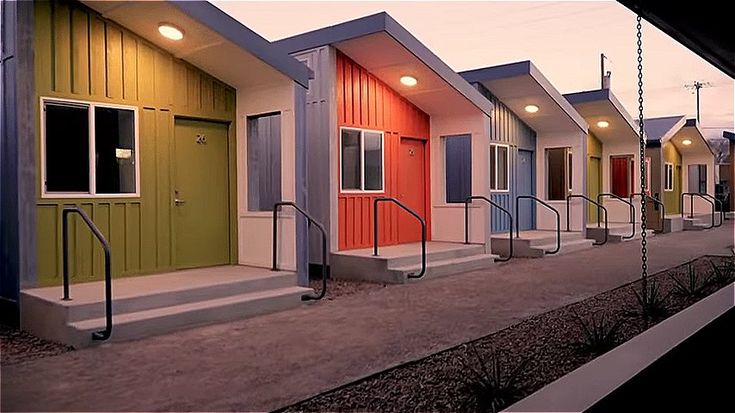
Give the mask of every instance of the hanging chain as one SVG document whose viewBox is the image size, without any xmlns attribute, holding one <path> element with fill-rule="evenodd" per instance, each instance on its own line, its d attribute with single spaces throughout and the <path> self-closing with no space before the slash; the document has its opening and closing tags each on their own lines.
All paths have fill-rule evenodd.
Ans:
<svg viewBox="0 0 735 413">
<path fill-rule="evenodd" d="M 646 169 L 645 155 L 646 143 L 644 133 L 644 102 L 643 91 L 644 85 L 643 81 L 642 30 L 641 15 L 637 16 L 637 39 L 638 101 L 639 144 L 640 148 L 641 192 L 641 273 L 644 291 L 647 289 L 647 278 L 648 274 L 647 261 L 647 245 L 646 232 L 647 228 L 646 215 L 646 197 L 647 193 L 646 180 L 646 176 L 648 172 Z"/>
</svg>

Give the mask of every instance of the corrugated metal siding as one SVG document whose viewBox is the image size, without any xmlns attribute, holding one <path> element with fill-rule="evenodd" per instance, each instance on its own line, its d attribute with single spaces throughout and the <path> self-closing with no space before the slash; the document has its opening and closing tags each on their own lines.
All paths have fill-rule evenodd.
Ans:
<svg viewBox="0 0 735 413">
<path fill-rule="evenodd" d="M 61 210 L 68 205 L 82 206 L 111 242 L 113 257 L 113 272 L 114 276 L 167 270 L 174 267 L 172 202 L 173 128 L 175 115 L 231 122 L 235 119 L 235 90 L 211 76 L 157 48 L 145 40 L 96 14 L 78 3 L 55 1 L 35 3 L 35 76 L 37 101 L 42 96 L 139 106 L 140 198 L 40 199 L 40 150 L 37 157 L 38 185 L 37 213 L 38 225 L 38 275 L 42 284 L 56 283 L 61 275 Z M 102 277 L 103 252 L 79 219 L 70 227 L 70 271 L 78 282 Z M 236 198 L 231 196 L 230 261 L 236 262 Z M 230 192 L 235 193 L 235 159 L 234 128 L 230 128 Z M 40 126 L 40 109 L 36 109 L 36 124 Z M 37 132 L 37 144 L 40 148 L 41 135 Z"/>
<path fill-rule="evenodd" d="M 335 160 L 330 159 L 330 137 L 332 133 L 330 123 L 330 116 L 331 106 L 334 102 L 334 82 L 335 60 L 331 47 L 321 47 L 293 56 L 309 67 L 314 73 L 314 79 L 309 81 L 309 88 L 306 93 L 306 138 L 305 142 L 307 177 L 307 190 L 306 201 L 307 209 L 314 218 L 323 224 L 328 235 L 331 227 L 330 214 L 331 210 L 330 199 L 331 195 L 330 180 L 331 169 L 334 165 Z M 309 263 L 319 264 L 321 260 L 321 240 L 320 235 L 313 231 L 309 236 Z"/>
<path fill-rule="evenodd" d="M 515 214 L 515 205 L 514 200 L 518 193 L 518 149 L 535 152 L 536 146 L 536 132 L 526 124 L 486 88 L 479 83 L 475 83 L 475 88 L 493 103 L 494 107 L 491 142 L 510 145 L 509 157 L 511 174 L 510 175 L 510 192 L 494 192 L 490 194 L 492 200 Z M 500 210 L 492 209 L 491 215 L 492 233 L 507 231 L 509 223 L 505 214 Z M 535 223 L 535 208 L 527 209 L 534 216 L 530 220 L 532 228 Z M 535 194 L 535 187 L 522 191 L 526 193 Z"/>
<path fill-rule="evenodd" d="M 338 52 L 337 57 L 337 104 L 338 126 L 350 126 L 384 131 L 385 135 L 384 144 L 385 194 L 370 193 L 360 194 L 340 193 L 338 197 L 339 233 L 339 250 L 372 246 L 373 221 L 372 203 L 375 198 L 382 196 L 398 197 L 398 154 L 401 136 L 429 140 L 429 116 L 423 112 L 357 64 Z M 398 244 L 399 210 L 393 205 L 381 206 L 380 245 Z M 430 228 L 429 206 L 427 205 L 426 227 Z M 426 147 L 426 165 L 430 158 L 428 141 Z M 426 193 L 427 202 L 431 197 Z M 426 183 L 427 193 L 429 184 Z"/>
</svg>

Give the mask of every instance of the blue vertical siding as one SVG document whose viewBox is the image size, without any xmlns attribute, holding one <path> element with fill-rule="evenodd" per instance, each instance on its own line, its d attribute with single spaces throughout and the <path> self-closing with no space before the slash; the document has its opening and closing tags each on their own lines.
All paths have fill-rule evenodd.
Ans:
<svg viewBox="0 0 735 413">
<path fill-rule="evenodd" d="M 476 89 L 494 104 L 494 115 L 492 121 L 492 133 L 491 142 L 509 145 L 510 179 L 510 190 L 506 192 L 495 192 L 491 193 L 491 199 L 508 210 L 515 215 L 515 198 L 519 192 L 526 194 L 536 194 L 534 181 L 531 188 L 518 188 L 518 177 L 519 172 L 518 157 L 518 151 L 523 150 L 535 152 L 536 146 L 536 132 L 526 124 L 506 106 L 481 84 L 475 83 Z M 506 215 L 500 210 L 493 208 L 491 213 L 492 233 L 508 231 L 509 227 L 509 222 Z M 521 219 L 521 223 L 526 223 L 522 229 L 530 229 L 535 227 L 535 208 L 526 208 L 527 214 L 531 214 L 530 218 Z"/>
</svg>

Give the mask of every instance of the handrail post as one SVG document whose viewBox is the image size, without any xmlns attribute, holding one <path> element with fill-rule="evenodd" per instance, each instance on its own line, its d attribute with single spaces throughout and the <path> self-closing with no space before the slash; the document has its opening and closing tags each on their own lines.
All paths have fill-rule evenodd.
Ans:
<svg viewBox="0 0 735 413">
<path fill-rule="evenodd" d="M 580 194 L 569 194 L 567 197 L 567 228 L 569 228 L 569 224 L 570 218 L 569 219 L 570 200 L 573 198 L 579 198 L 584 200 L 596 206 L 598 211 L 598 222 L 600 218 L 599 215 L 601 210 L 605 215 L 604 218 L 605 226 L 604 237 L 602 242 L 595 241 L 592 245 L 603 245 L 607 243 L 608 239 L 608 234 L 609 230 L 608 223 L 608 212 L 606 207 L 584 195 Z M 598 226 L 599 229 L 599 223 Z"/>
<path fill-rule="evenodd" d="M 505 208 L 485 196 L 479 195 L 475 195 L 465 198 L 465 244 L 469 244 L 468 229 L 469 228 L 468 223 L 469 218 L 468 211 L 468 206 L 471 201 L 476 199 L 485 201 L 492 207 L 496 207 L 508 216 L 509 221 L 508 236 L 509 246 L 508 257 L 504 258 L 495 258 L 494 262 L 505 262 L 510 260 L 513 256 L 513 228 L 514 222 L 513 215 Z"/>
<path fill-rule="evenodd" d="M 380 198 L 376 198 L 373 202 L 373 232 L 373 256 L 378 256 L 378 223 L 379 215 L 378 211 L 379 201 Z"/>
<path fill-rule="evenodd" d="M 571 194 L 567 196 L 566 201 L 566 232 L 570 232 L 570 200 L 573 196 Z"/>
<path fill-rule="evenodd" d="M 273 231 L 272 236 L 272 266 L 271 271 L 278 271 L 277 258 L 277 231 L 278 211 L 280 208 L 280 203 L 275 203 L 273 207 L 272 228 Z"/>
<path fill-rule="evenodd" d="M 282 201 L 274 204 L 273 211 L 273 263 L 272 270 L 277 271 L 277 228 L 278 211 L 284 206 L 290 206 L 307 220 L 307 227 L 310 231 L 312 225 L 317 227 L 321 235 L 322 241 L 322 260 L 321 264 L 322 270 L 322 289 L 317 295 L 309 294 L 305 294 L 301 296 L 301 301 L 316 300 L 320 300 L 326 296 L 327 290 L 327 236 L 326 231 L 321 223 L 315 220 L 305 211 L 294 202 L 290 201 Z M 306 271 L 309 271 L 307 266 Z"/>
<path fill-rule="evenodd" d="M 418 220 L 421 226 L 422 242 L 421 240 L 422 268 L 418 274 L 408 274 L 406 278 L 414 279 L 421 278 L 425 275 L 426 269 L 426 224 L 424 219 L 414 211 L 396 199 L 391 197 L 380 197 L 373 200 L 373 215 L 374 219 L 373 232 L 373 255 L 378 257 L 378 222 L 379 218 L 378 209 L 379 202 L 391 202 L 398 206 Z"/>
<path fill-rule="evenodd" d="M 555 254 L 559 252 L 561 247 L 561 239 L 560 218 L 560 214 L 556 209 L 546 202 L 535 196 L 531 195 L 520 195 L 516 197 L 516 217 L 518 217 L 519 211 L 519 199 L 528 199 L 533 200 L 541 204 L 545 207 L 553 212 L 556 216 L 556 222 L 557 242 L 556 249 L 552 251 L 546 251 L 547 254 Z M 516 219 L 516 234 L 519 238 L 519 221 L 520 220 Z"/>
<path fill-rule="evenodd" d="M 464 217 L 465 223 L 464 221 L 465 229 L 465 244 L 469 244 L 469 223 L 468 225 L 469 217 L 469 203 L 471 199 L 471 197 L 467 197 L 469 198 L 465 199 L 464 206 Z"/>
<path fill-rule="evenodd" d="M 62 248 L 63 258 L 63 270 L 64 296 L 61 300 L 70 300 L 69 295 L 68 247 L 68 218 L 70 214 L 77 213 L 102 245 L 105 259 L 105 330 L 97 331 L 92 333 L 92 339 L 96 341 L 108 340 L 112 333 L 112 285 L 111 262 L 111 254 L 110 245 L 102 233 L 83 209 L 76 207 L 67 207 L 62 210 L 62 232 L 63 244 Z"/>
<path fill-rule="evenodd" d="M 69 295 L 69 280 L 68 247 L 68 216 L 71 210 L 65 209 L 62 212 L 62 249 L 63 261 L 62 265 L 63 271 L 63 296 L 62 300 L 67 301 L 71 300 Z"/>
<path fill-rule="evenodd" d="M 602 205 L 602 197 L 608 197 L 613 198 L 628 205 L 629 207 L 629 221 L 632 225 L 632 229 L 631 234 L 627 236 L 623 236 L 623 239 L 631 239 L 635 237 L 636 231 L 635 211 L 635 207 L 631 200 L 627 200 L 620 196 L 613 193 L 599 193 L 597 196 L 597 202 Z"/>
</svg>

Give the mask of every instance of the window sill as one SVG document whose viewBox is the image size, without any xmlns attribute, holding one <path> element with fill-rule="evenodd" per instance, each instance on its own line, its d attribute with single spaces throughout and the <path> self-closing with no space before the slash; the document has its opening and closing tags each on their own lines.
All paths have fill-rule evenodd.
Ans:
<svg viewBox="0 0 735 413">
<path fill-rule="evenodd" d="M 273 218 L 273 211 L 240 211 L 239 218 L 248 218 L 269 219 Z M 286 218 L 291 219 L 295 217 L 295 212 L 282 209 L 278 214 L 278 218 Z"/>
<path fill-rule="evenodd" d="M 446 203 L 442 204 L 438 204 L 431 206 L 435 208 L 450 209 L 464 209 L 464 203 Z M 481 207 L 479 203 L 471 203 L 469 207 L 471 209 L 477 209 Z"/>
<path fill-rule="evenodd" d="M 94 200 L 117 199 L 139 199 L 141 198 L 140 194 L 136 193 L 124 194 L 100 194 L 78 193 L 46 193 L 41 195 L 41 199 L 45 200 L 66 199 L 77 199 Z"/>
</svg>

